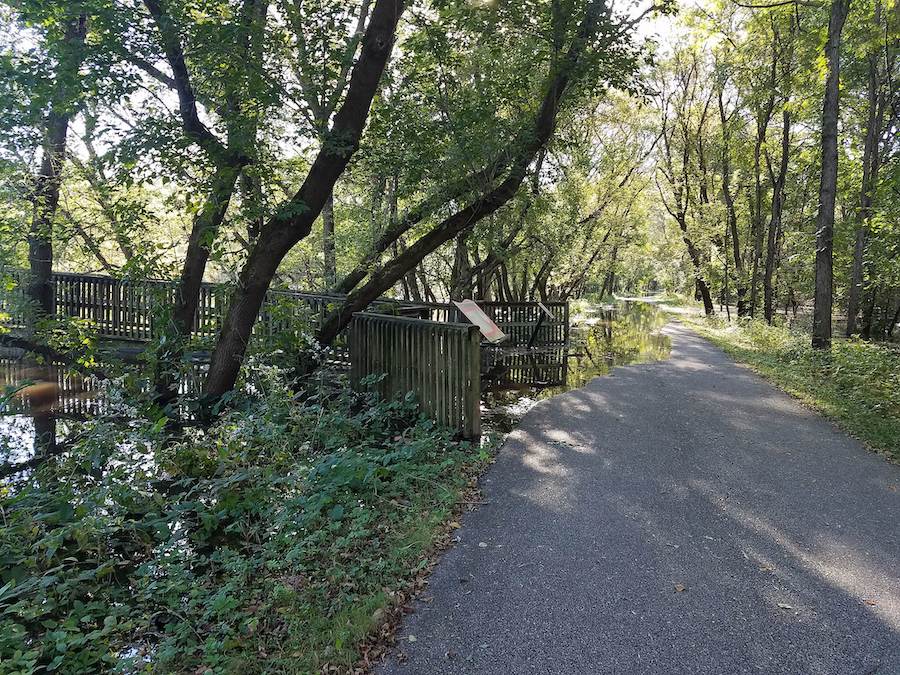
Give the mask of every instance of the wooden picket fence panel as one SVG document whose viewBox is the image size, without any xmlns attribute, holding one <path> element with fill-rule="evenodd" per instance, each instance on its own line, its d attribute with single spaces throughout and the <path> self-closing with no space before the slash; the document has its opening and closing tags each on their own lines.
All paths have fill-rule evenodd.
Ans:
<svg viewBox="0 0 900 675">
<path fill-rule="evenodd" d="M 493 390 L 502 390 L 553 387 L 565 386 L 567 380 L 569 349 L 567 345 L 555 345 L 536 349 L 506 349 L 499 347 L 487 346 L 482 348 L 482 362 L 481 369 L 484 377 L 489 380 L 483 384 Z"/>
<path fill-rule="evenodd" d="M 481 432 L 480 411 L 480 340 L 478 328 L 469 324 L 439 322 L 415 318 L 356 312 L 351 323 L 349 340 L 350 346 L 351 380 L 358 385 L 367 376 L 384 376 L 374 386 L 384 398 L 399 394 L 413 393 L 425 413 L 440 424 L 455 430 L 464 437 L 472 439 L 479 437 Z"/>
</svg>

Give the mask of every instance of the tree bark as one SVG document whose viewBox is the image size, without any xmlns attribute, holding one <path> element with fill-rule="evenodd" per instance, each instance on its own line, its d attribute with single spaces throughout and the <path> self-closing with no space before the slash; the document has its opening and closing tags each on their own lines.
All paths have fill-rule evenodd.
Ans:
<svg viewBox="0 0 900 675">
<path fill-rule="evenodd" d="M 830 350 L 832 335 L 833 272 L 833 231 L 838 169 L 838 153 L 837 142 L 839 109 L 840 55 L 841 34 L 850 8 L 850 0 L 832 0 L 825 54 L 828 70 L 823 101 L 821 143 L 822 147 L 819 203 L 816 225 L 815 292 L 814 302 L 812 346 L 817 349 Z"/>
</svg>

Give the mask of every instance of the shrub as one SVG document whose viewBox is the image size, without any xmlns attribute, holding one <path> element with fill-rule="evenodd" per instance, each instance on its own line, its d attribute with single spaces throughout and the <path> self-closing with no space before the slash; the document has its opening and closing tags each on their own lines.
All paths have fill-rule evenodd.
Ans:
<svg viewBox="0 0 900 675">
<path fill-rule="evenodd" d="M 293 392 L 272 368 L 261 395 L 242 398 L 210 429 L 191 428 L 171 437 L 161 422 L 138 417 L 123 426 L 116 411 L 83 424 L 70 448 L 3 486 L 0 496 L 4 525 L 0 539 L 0 672 L 25 673 L 43 669 L 65 673 L 145 669 L 164 672 L 203 669 L 219 672 L 257 671 L 259 661 L 287 659 L 299 670 L 319 668 L 325 662 L 352 664 L 357 642 L 377 623 L 372 614 L 420 568 L 438 524 L 454 506 L 478 455 L 420 416 L 412 399 L 381 401 L 340 388 Z"/>
</svg>

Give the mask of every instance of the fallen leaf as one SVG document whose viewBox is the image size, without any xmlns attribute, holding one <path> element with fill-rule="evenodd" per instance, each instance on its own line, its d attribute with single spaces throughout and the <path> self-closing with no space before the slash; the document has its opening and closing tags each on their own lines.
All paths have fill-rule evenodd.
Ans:
<svg viewBox="0 0 900 675">
<path fill-rule="evenodd" d="M 865 599 L 864 601 L 866 605 L 874 606 L 877 604 L 875 600 L 873 599 Z"/>
<path fill-rule="evenodd" d="M 676 593 L 681 593 L 686 591 L 687 589 L 684 585 L 680 584 L 674 584 L 674 589 Z"/>
</svg>

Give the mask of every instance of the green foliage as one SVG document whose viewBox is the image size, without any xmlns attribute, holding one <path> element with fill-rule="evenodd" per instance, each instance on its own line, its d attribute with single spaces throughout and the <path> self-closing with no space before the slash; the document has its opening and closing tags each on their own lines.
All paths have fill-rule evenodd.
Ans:
<svg viewBox="0 0 900 675">
<path fill-rule="evenodd" d="M 884 452 L 895 461 L 900 461 L 900 349 L 893 345 L 878 344 L 857 340 L 835 341 L 830 353 L 812 349 L 806 334 L 752 320 L 731 325 L 721 319 L 694 320 L 690 324 L 728 352 L 783 388 L 838 421 L 842 426 L 877 450 Z"/>
<path fill-rule="evenodd" d="M 243 399 L 211 429 L 190 428 L 173 437 L 152 419 L 134 419 L 136 412 L 129 404 L 84 424 L 70 450 L 46 460 L 28 475 L 8 482 L 0 493 L 5 526 L 0 533 L 0 672 L 90 673 L 121 668 L 155 671 L 259 672 L 261 662 L 302 672 L 317 670 L 325 663 L 353 664 L 359 641 L 378 624 L 377 610 L 421 568 L 438 524 L 450 513 L 478 458 L 468 445 L 452 442 L 447 434 L 419 416 L 411 399 L 382 402 L 340 390 L 290 391 L 275 368 L 257 372 L 267 377 L 264 397 Z M 124 428 L 112 413 L 126 413 L 132 420 Z"/>
</svg>

